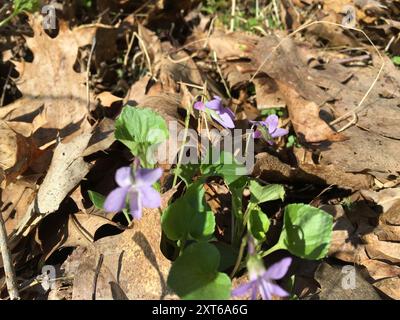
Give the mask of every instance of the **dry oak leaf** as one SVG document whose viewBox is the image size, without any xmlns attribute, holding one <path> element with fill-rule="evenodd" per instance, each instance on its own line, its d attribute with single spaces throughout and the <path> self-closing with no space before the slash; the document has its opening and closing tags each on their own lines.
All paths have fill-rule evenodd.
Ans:
<svg viewBox="0 0 400 320">
<path fill-rule="evenodd" d="M 23 96 L 11 104 L 0 109 L 0 119 L 17 120 L 27 122 L 32 122 L 32 116 L 36 115 L 41 107 L 48 122 L 42 127 L 60 129 L 79 123 L 87 114 L 86 79 L 86 73 L 77 73 L 73 69 L 79 47 L 84 46 L 91 43 L 96 30 L 92 28 L 69 30 L 66 22 L 60 20 L 60 27 L 58 35 L 53 39 L 48 36 L 42 28 L 41 21 L 38 17 L 30 16 L 30 24 L 34 32 L 34 37 L 26 37 L 27 45 L 33 53 L 34 59 L 32 63 L 22 62 L 15 62 L 17 71 L 21 74 L 16 83 Z"/>
<path fill-rule="evenodd" d="M 118 235 L 100 239 L 87 249 L 86 253 L 80 258 L 80 263 L 74 274 L 73 293 L 73 299 L 91 300 L 94 292 L 93 285 L 97 267 L 101 254 L 104 258 L 101 265 L 96 284 L 95 299 L 121 299 L 121 296 L 131 299 L 176 299 L 175 295 L 167 288 L 166 281 L 171 263 L 163 254 L 160 249 L 161 233 L 161 226 L 160 215 L 157 209 L 144 209 L 142 220 L 133 222 L 133 227 Z M 172 189 L 162 195 L 162 201 L 161 208 L 165 208 L 175 189 Z M 116 291 L 123 294 L 115 295 Z"/>
</svg>

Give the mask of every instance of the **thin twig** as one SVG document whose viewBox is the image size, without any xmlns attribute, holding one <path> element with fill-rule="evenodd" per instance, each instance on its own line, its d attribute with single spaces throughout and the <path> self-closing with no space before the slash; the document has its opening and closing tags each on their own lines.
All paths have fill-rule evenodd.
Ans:
<svg viewBox="0 0 400 320">
<path fill-rule="evenodd" d="M 111 29 L 115 29 L 119 28 L 120 23 L 114 26 L 115 25 L 108 25 L 100 23 L 92 23 L 90 24 L 81 25 L 77 27 L 76 26 L 76 30 L 88 28 L 96 28 Z"/>
<path fill-rule="evenodd" d="M 90 70 L 91 62 L 93 54 L 96 44 L 96 37 L 94 36 L 92 41 L 92 45 L 88 60 L 86 74 L 86 87 L 87 103 L 87 107 L 88 115 L 90 115 Z"/>
<path fill-rule="evenodd" d="M 92 300 L 96 300 L 97 283 L 98 277 L 100 273 L 101 267 L 102 266 L 104 257 L 103 254 L 100 254 L 100 255 L 95 272 L 93 286 Z"/>
<path fill-rule="evenodd" d="M 129 55 L 133 45 L 135 37 L 135 34 L 133 33 L 129 44 L 127 50 L 126 54 L 124 58 L 124 67 L 126 67 L 128 63 Z"/>
<path fill-rule="evenodd" d="M 12 258 L 8 243 L 7 235 L 2 215 L 0 212 L 0 248 L 3 262 L 4 272 L 5 273 L 7 289 L 11 300 L 19 300 L 20 298 L 17 285 L 16 276 L 12 261 Z"/>
<path fill-rule="evenodd" d="M 1 108 L 4 104 L 5 95 L 8 83 L 12 69 L 11 65 L 9 69 L 9 70 L 5 83 L 3 87 L 3 90 L 0 102 L 0 106 Z"/>
<path fill-rule="evenodd" d="M 216 65 L 216 67 L 221 79 L 227 94 L 230 97 L 228 98 L 232 98 L 232 96 L 229 89 L 228 85 L 224 77 L 223 76 L 222 71 L 218 63 L 218 58 L 216 52 L 217 51 L 213 51 L 213 58 Z"/>
<path fill-rule="evenodd" d="M 234 31 L 235 23 L 236 4 L 236 0 L 232 0 L 231 9 L 231 16 L 230 27 L 230 31 L 232 32 Z"/>
</svg>

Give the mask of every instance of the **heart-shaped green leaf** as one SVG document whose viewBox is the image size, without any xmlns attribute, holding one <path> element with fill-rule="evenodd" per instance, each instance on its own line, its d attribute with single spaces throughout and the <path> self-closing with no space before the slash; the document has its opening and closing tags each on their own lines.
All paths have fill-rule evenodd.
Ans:
<svg viewBox="0 0 400 320">
<path fill-rule="evenodd" d="M 213 148 L 210 148 L 207 153 L 200 168 L 202 174 L 206 176 L 221 176 L 225 181 L 228 185 L 234 182 L 242 177 L 242 176 L 247 174 L 247 169 L 243 164 L 239 164 L 232 153 L 225 151 L 218 153 L 218 151 Z"/>
<path fill-rule="evenodd" d="M 227 274 L 218 272 L 218 268 L 220 263 L 220 254 L 214 245 L 204 242 L 193 244 L 186 248 L 182 255 L 178 257 L 171 267 L 167 282 L 168 286 L 181 298 L 187 300 L 213 300 L 217 299 L 222 300 L 229 299 L 231 288 L 231 281 Z"/>
<path fill-rule="evenodd" d="M 260 185 L 257 181 L 253 180 L 251 180 L 249 186 L 251 194 L 251 197 L 250 202 L 254 204 L 259 204 L 268 201 L 276 200 L 280 199 L 283 200 L 285 195 L 285 191 L 283 187 L 283 186 L 275 184 L 268 185 L 264 186 Z"/>
<path fill-rule="evenodd" d="M 152 157 L 154 155 L 147 153 L 153 151 L 149 148 L 154 147 L 168 139 L 169 133 L 166 122 L 160 115 L 148 108 L 137 108 L 130 106 L 125 106 L 115 123 L 115 138 L 123 143 L 131 150 L 132 154 L 140 158 L 142 166 L 150 163 L 148 157 Z"/>
<path fill-rule="evenodd" d="M 163 212 L 161 220 L 163 230 L 170 240 L 180 240 L 185 239 L 189 236 L 197 240 L 207 240 L 213 235 L 215 228 L 215 219 L 214 215 L 207 204 L 204 196 L 205 192 L 203 184 L 203 181 L 199 181 L 189 186 L 184 195 L 168 206 L 168 208 Z"/>
<path fill-rule="evenodd" d="M 333 217 L 329 214 L 322 210 L 305 204 L 290 204 L 285 208 L 284 219 L 284 225 L 278 244 L 281 249 L 286 249 L 295 255 L 305 259 L 316 260 L 325 257 L 328 251 L 332 235 L 333 221 Z"/>
<path fill-rule="evenodd" d="M 258 206 L 254 206 L 250 211 L 249 215 L 248 228 L 250 232 L 253 236 L 255 238 L 258 240 L 263 240 L 265 237 L 265 235 L 268 230 L 270 225 L 270 221 L 266 215 Z"/>
</svg>

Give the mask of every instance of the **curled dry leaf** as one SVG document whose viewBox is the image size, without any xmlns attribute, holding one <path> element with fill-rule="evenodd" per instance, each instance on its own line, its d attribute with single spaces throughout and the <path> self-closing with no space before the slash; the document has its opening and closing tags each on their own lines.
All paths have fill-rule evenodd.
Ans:
<svg viewBox="0 0 400 320">
<path fill-rule="evenodd" d="M 22 234 L 26 234 L 37 225 L 40 220 L 47 215 L 58 210 L 61 203 L 67 195 L 84 177 L 89 171 L 89 164 L 84 161 L 82 156 L 92 135 L 91 130 L 75 137 L 70 143 L 59 143 L 55 149 L 51 164 L 42 184 L 39 188 L 36 198 L 31 204 L 19 225 L 17 231 L 13 236 L 12 242 L 15 243 Z"/>
<path fill-rule="evenodd" d="M 8 182 L 13 181 L 16 177 L 25 172 L 29 165 L 40 153 L 34 141 L 31 137 L 27 137 L 17 132 L 11 128 L 6 121 L 0 121 L 0 169 L 2 169 Z"/>
</svg>

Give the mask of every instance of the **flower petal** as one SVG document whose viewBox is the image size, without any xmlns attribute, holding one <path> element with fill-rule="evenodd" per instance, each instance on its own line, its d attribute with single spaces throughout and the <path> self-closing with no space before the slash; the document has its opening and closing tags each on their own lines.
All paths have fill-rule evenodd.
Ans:
<svg viewBox="0 0 400 320">
<path fill-rule="evenodd" d="M 253 133 L 253 138 L 256 139 L 260 138 L 262 137 L 262 133 L 258 130 L 255 130 Z"/>
<path fill-rule="evenodd" d="M 141 168 L 143 169 L 138 169 L 135 174 L 135 183 L 138 187 L 143 186 L 150 186 L 156 182 L 158 180 L 159 180 L 162 175 L 163 172 L 161 168 L 151 169 Z"/>
<path fill-rule="evenodd" d="M 262 122 L 264 126 L 267 126 L 270 134 L 271 133 L 273 132 L 277 129 L 279 121 L 279 120 L 278 116 L 274 115 L 271 115 L 267 117 L 266 120 Z"/>
<path fill-rule="evenodd" d="M 277 138 L 288 134 L 288 130 L 281 128 L 277 128 L 274 132 L 270 133 L 272 138 Z"/>
<path fill-rule="evenodd" d="M 232 111 L 226 108 L 223 108 L 225 109 L 221 112 L 217 112 L 217 115 L 215 115 L 211 114 L 212 118 L 222 125 L 223 127 L 228 128 L 234 128 L 235 126 L 233 120 L 233 115 Z M 230 111 L 225 111 L 228 110 Z"/>
<path fill-rule="evenodd" d="M 120 211 L 125 207 L 126 203 L 126 198 L 129 188 L 121 188 L 121 187 L 113 190 L 107 197 L 104 203 L 104 210 L 110 212 L 116 212 Z"/>
<path fill-rule="evenodd" d="M 272 299 L 270 283 L 264 279 L 261 279 L 259 283 L 259 287 L 260 293 L 262 297 L 263 300 L 270 300 Z"/>
<path fill-rule="evenodd" d="M 248 291 L 252 289 L 254 290 L 255 288 L 256 283 L 254 281 L 250 281 L 237 287 L 236 289 L 232 290 L 231 295 L 232 297 L 241 296 L 245 295 Z"/>
<path fill-rule="evenodd" d="M 268 279 L 266 280 L 271 279 L 275 280 L 280 279 L 286 274 L 290 265 L 292 261 L 291 257 L 287 257 L 278 262 L 274 264 L 264 273 L 263 278 Z"/>
<path fill-rule="evenodd" d="M 194 109 L 202 111 L 204 111 L 206 107 L 204 103 L 200 101 L 196 101 L 198 102 L 195 102 L 193 106 L 194 108 Z"/>
<path fill-rule="evenodd" d="M 142 206 L 148 208 L 155 208 L 160 207 L 161 203 L 161 197 L 160 195 L 153 187 L 149 186 L 143 186 L 139 189 Z"/>
<path fill-rule="evenodd" d="M 214 110 L 221 110 L 219 109 L 223 108 L 222 103 L 222 99 L 220 97 L 216 96 L 213 97 L 215 98 L 209 101 L 205 104 L 207 108 Z"/>
<path fill-rule="evenodd" d="M 115 175 L 115 179 L 119 187 L 128 187 L 132 185 L 131 170 L 131 168 L 129 167 L 122 167 L 117 170 Z"/>
<path fill-rule="evenodd" d="M 281 297 L 285 297 L 289 296 L 289 293 L 284 290 L 279 286 L 275 284 L 271 283 L 270 284 L 270 290 L 271 294 L 277 296 Z"/>
<path fill-rule="evenodd" d="M 130 194 L 129 204 L 130 206 L 130 212 L 133 217 L 133 219 L 138 220 L 142 217 L 142 207 L 141 202 L 140 195 L 138 191 L 131 191 Z"/>
</svg>

